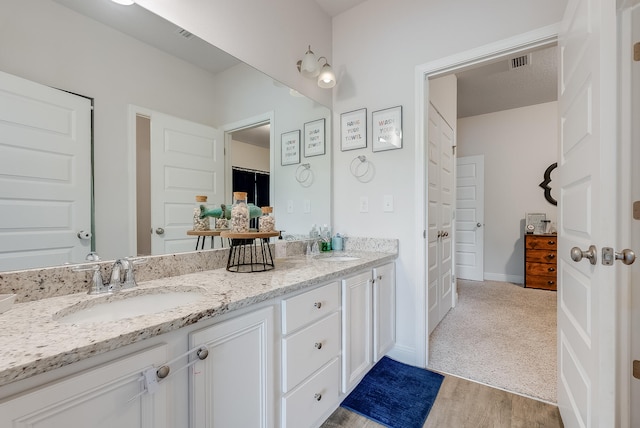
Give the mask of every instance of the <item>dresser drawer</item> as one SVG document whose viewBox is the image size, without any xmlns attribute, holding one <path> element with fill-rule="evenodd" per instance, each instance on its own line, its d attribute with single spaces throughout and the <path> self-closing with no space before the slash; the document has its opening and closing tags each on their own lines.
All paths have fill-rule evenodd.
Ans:
<svg viewBox="0 0 640 428">
<path fill-rule="evenodd" d="M 338 404 L 339 396 L 340 372 L 339 358 L 335 358 L 326 366 L 289 394 L 284 397 L 282 401 L 282 428 L 304 428 L 308 426 L 317 426 L 320 418 L 326 416 L 327 413 Z M 301 424 L 301 421 L 308 421 L 308 424 Z"/>
<path fill-rule="evenodd" d="M 556 276 L 530 276 L 529 274 L 526 278 L 526 287 L 531 288 L 539 288 L 549 290 L 557 290 L 557 283 Z"/>
<path fill-rule="evenodd" d="M 550 249 L 555 250 L 557 247 L 557 235 L 551 235 L 547 236 L 543 235 L 526 235 L 525 242 L 526 240 L 526 249 Z"/>
<path fill-rule="evenodd" d="M 283 392 L 288 392 L 298 384 L 340 353 L 340 312 L 334 312 L 326 318 L 319 321 L 282 340 L 283 374 L 283 380 L 282 384 Z"/>
<path fill-rule="evenodd" d="M 282 301 L 282 334 L 288 334 L 303 326 L 319 319 L 336 310 L 340 307 L 340 285 L 337 281 Z"/>
<path fill-rule="evenodd" d="M 526 263 L 526 276 L 532 275 L 541 276 L 550 276 L 555 278 L 557 273 L 556 264 L 554 263 Z"/>
<path fill-rule="evenodd" d="M 532 263 L 551 263 L 556 264 L 556 251 L 548 250 L 532 250 L 528 249 L 526 252 L 526 260 L 527 264 Z"/>
</svg>

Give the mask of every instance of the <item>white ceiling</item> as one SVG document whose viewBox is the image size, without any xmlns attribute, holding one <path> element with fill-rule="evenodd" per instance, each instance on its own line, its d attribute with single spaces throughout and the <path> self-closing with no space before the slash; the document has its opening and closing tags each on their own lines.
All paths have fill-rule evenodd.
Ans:
<svg viewBox="0 0 640 428">
<path fill-rule="evenodd" d="M 548 102 L 557 100 L 557 48 L 555 46 L 530 52 L 530 64 L 514 69 L 510 69 L 510 61 L 514 56 L 472 69 L 456 73 L 458 90 L 458 118 L 473 116 Z"/>
<path fill-rule="evenodd" d="M 315 0 L 319 5 L 328 15 L 332 17 L 337 15 L 367 0 Z"/>
</svg>

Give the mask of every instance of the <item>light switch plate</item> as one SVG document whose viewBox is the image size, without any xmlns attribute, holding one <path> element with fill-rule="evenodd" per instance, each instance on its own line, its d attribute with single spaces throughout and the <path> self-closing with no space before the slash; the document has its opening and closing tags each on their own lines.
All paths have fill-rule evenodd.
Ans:
<svg viewBox="0 0 640 428">
<path fill-rule="evenodd" d="M 287 213 L 293 213 L 294 211 L 294 207 L 293 200 L 288 200 L 287 203 Z"/>
<path fill-rule="evenodd" d="M 368 197 L 366 196 L 361 196 L 360 199 L 360 211 L 361 213 L 365 213 L 369 211 L 369 204 Z"/>
<path fill-rule="evenodd" d="M 393 202 L 393 195 L 384 195 L 383 204 L 383 211 L 386 212 L 392 212 L 394 211 Z"/>
</svg>

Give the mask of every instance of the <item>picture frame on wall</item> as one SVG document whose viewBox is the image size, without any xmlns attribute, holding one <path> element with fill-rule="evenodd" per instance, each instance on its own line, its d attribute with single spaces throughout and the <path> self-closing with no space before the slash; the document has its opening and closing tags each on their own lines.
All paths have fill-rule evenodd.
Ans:
<svg viewBox="0 0 640 428">
<path fill-rule="evenodd" d="M 352 111 L 341 114 L 341 150 L 344 151 L 353 150 L 367 147 L 367 111 L 366 107 L 361 109 Z"/>
<path fill-rule="evenodd" d="M 398 106 L 372 112 L 372 151 L 377 152 L 402 148 L 403 141 L 402 134 L 402 106 Z"/>
<path fill-rule="evenodd" d="M 300 163 L 300 130 L 294 130 L 281 134 L 281 165 L 284 166 L 288 165 L 292 165 Z"/>
<path fill-rule="evenodd" d="M 323 118 L 310 122 L 304 123 L 304 156 L 309 157 L 323 155 L 325 154 L 325 119 Z"/>
</svg>

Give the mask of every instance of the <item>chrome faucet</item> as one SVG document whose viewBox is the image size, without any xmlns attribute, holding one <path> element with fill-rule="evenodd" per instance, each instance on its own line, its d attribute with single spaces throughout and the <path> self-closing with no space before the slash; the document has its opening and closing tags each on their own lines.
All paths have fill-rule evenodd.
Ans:
<svg viewBox="0 0 640 428">
<path fill-rule="evenodd" d="M 128 289 L 137 286 L 135 279 L 133 266 L 135 262 L 127 258 L 117 259 L 113 265 L 109 287 L 114 293 L 122 289 Z M 124 272 L 124 279 L 123 276 L 123 270 Z"/>
</svg>

